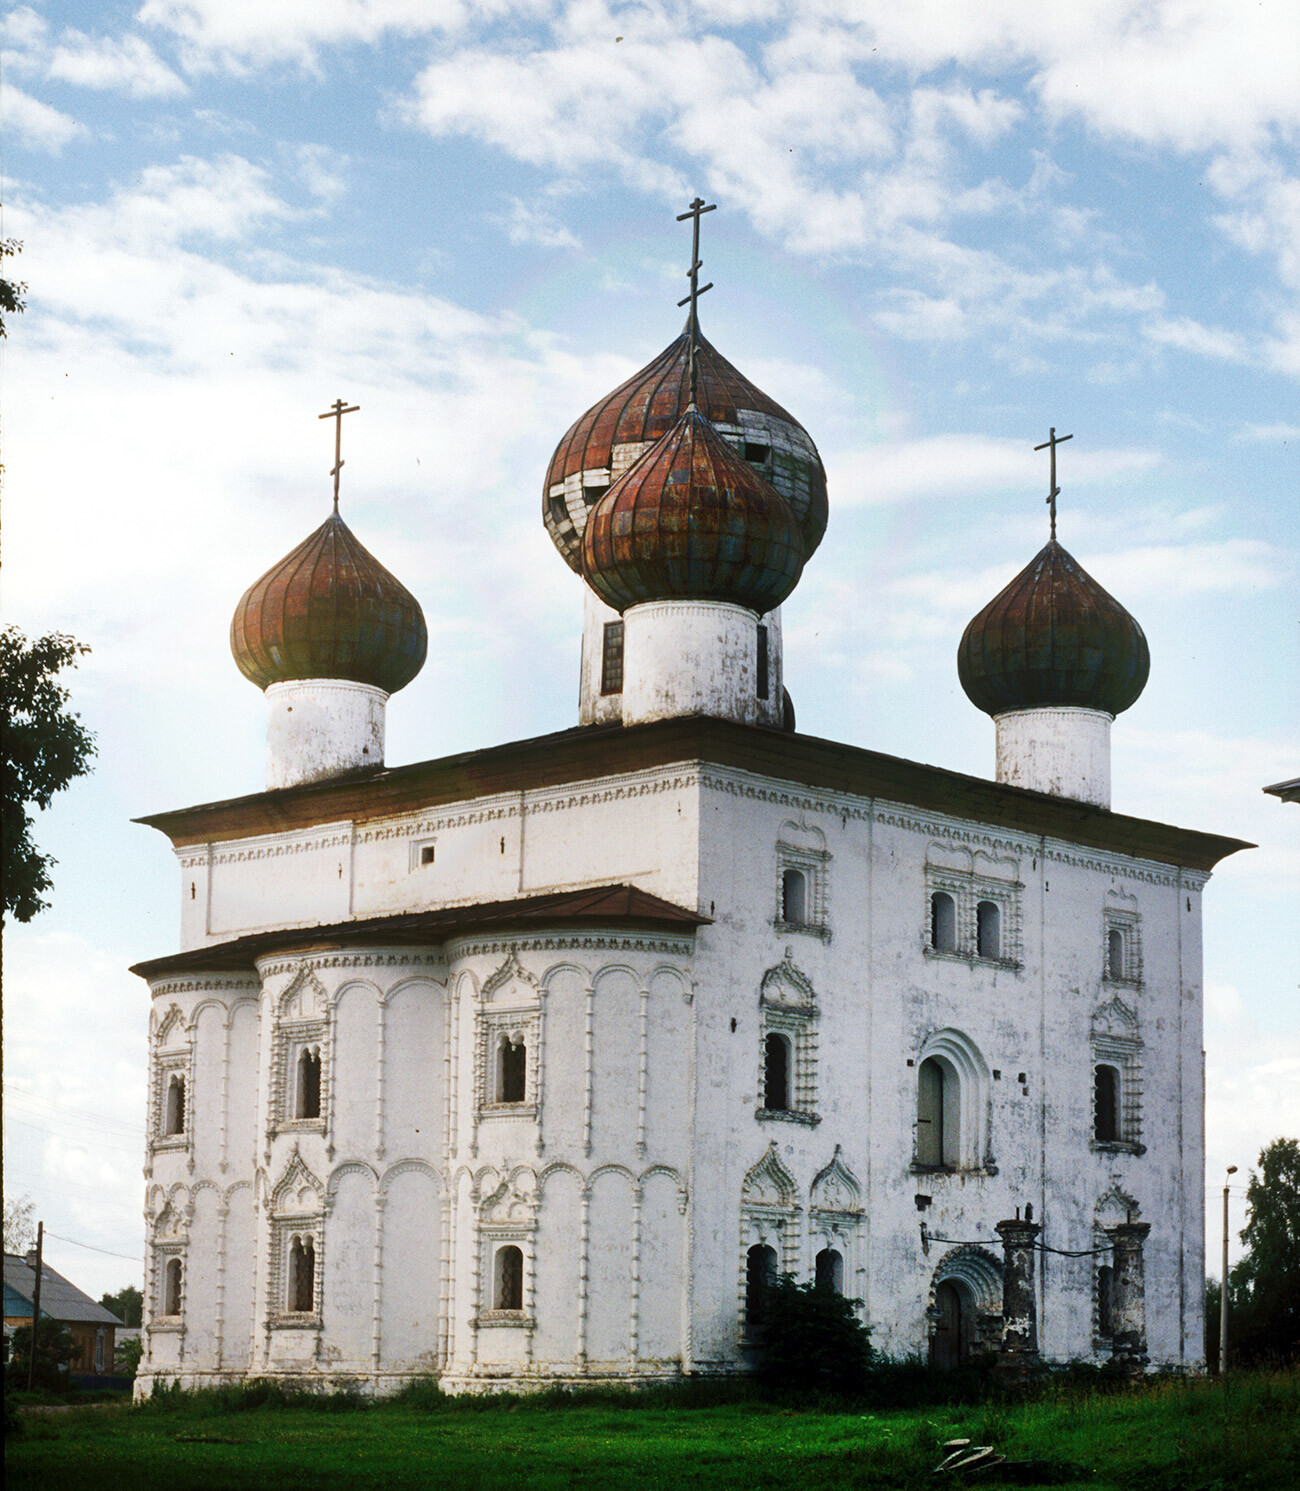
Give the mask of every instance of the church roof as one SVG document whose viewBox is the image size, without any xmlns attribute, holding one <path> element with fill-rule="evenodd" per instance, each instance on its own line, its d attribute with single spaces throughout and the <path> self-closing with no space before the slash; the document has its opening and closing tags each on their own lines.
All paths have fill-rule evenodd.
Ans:
<svg viewBox="0 0 1300 1491">
<path fill-rule="evenodd" d="M 640 602 L 675 599 L 729 601 L 763 614 L 782 604 L 798 581 L 806 553 L 793 513 L 774 487 L 732 450 L 694 405 L 690 407 L 663 437 L 634 463 L 593 506 L 583 537 L 583 575 L 602 600 L 620 612 Z"/>
<path fill-rule="evenodd" d="M 300 679 L 346 680 L 375 686 L 390 694 L 407 685 L 422 669 L 427 652 L 427 630 L 422 610 L 412 594 L 359 542 L 335 509 L 325 523 L 263 575 L 243 595 L 232 618 L 230 641 L 236 663 L 247 678 L 263 689 L 277 682 Z"/>
<path fill-rule="evenodd" d="M 695 715 L 632 726 L 588 726 L 420 763 L 356 773 L 340 779 L 280 789 L 136 819 L 165 833 L 176 847 L 248 838 L 344 821 L 364 822 L 499 793 L 550 788 L 679 763 L 714 764 L 824 792 L 911 806 L 1027 834 L 1044 835 L 1091 848 L 1206 871 L 1227 856 L 1253 844 L 1128 816 L 1076 800 L 1042 793 L 811 736 Z"/>
<path fill-rule="evenodd" d="M 560 499 L 567 483 L 584 475 L 608 484 L 617 473 L 619 452 L 630 447 L 637 452 L 664 437 L 690 405 L 688 331 L 684 331 L 653 360 L 582 415 L 559 441 L 545 476 L 542 514 L 550 536 L 570 566 L 581 574 L 582 536 L 587 517 L 580 497 L 570 505 Z M 740 453 L 763 451 L 759 468 L 768 473 L 788 502 L 799 526 L 807 558 L 815 551 L 825 531 L 828 513 L 826 473 L 810 436 L 794 417 L 745 377 L 697 330 L 697 384 L 695 402 L 703 414 Z"/>
<path fill-rule="evenodd" d="M 554 926 L 689 934 L 711 919 L 629 885 L 604 885 L 598 887 L 343 922 L 320 926 L 255 934 L 136 964 L 129 970 L 148 979 L 191 971 L 253 970 L 257 959 L 274 953 L 364 945 L 427 945 L 466 935 Z"/>
<path fill-rule="evenodd" d="M 1032 561 L 968 624 L 958 648 L 958 672 L 963 689 L 976 706 L 992 716 L 1008 711 L 1045 706 L 1073 706 L 1118 714 L 1136 702 L 1147 681 L 1150 665 L 1148 645 L 1140 625 L 1053 537 Z"/>
</svg>

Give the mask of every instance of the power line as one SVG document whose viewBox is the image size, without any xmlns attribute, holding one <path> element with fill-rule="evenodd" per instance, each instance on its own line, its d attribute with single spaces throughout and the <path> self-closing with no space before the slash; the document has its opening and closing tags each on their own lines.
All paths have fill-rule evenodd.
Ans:
<svg viewBox="0 0 1300 1491">
<path fill-rule="evenodd" d="M 10 1082 L 7 1087 L 10 1102 L 14 1099 L 35 1104 L 66 1116 L 72 1121 L 92 1123 L 100 1127 L 107 1125 L 133 1134 L 143 1127 L 142 1123 L 138 1126 L 102 1112 L 56 1102 L 39 1094 Z"/>
<path fill-rule="evenodd" d="M 74 1133 L 65 1133 L 34 1123 L 27 1119 L 10 1116 L 9 1124 L 65 1140 L 70 1144 L 113 1149 L 125 1153 L 140 1154 L 144 1148 L 143 1135 L 138 1144 L 127 1144 L 101 1137 L 94 1139 Z"/>
<path fill-rule="evenodd" d="M 56 1234 L 46 1229 L 46 1236 L 55 1238 L 66 1243 L 128 1261 L 143 1263 L 143 1255 L 125 1255 L 93 1245 L 88 1244 Z"/>
</svg>

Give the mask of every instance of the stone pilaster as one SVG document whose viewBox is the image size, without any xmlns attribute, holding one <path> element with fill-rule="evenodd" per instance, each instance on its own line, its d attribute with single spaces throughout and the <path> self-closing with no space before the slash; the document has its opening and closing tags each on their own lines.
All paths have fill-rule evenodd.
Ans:
<svg viewBox="0 0 1300 1491">
<path fill-rule="evenodd" d="M 998 1364 L 998 1374 L 1011 1381 L 1021 1380 L 1041 1369 L 1038 1340 L 1035 1282 L 1035 1242 L 1041 1230 L 1040 1224 L 1018 1218 L 999 1222 L 996 1227 L 1004 1248 L 1003 1287 L 1003 1332 Z"/>
<path fill-rule="evenodd" d="M 1141 1376 L 1148 1363 L 1145 1310 L 1144 1271 L 1144 1242 L 1150 1231 L 1150 1224 L 1126 1222 L 1109 1229 L 1113 1244 L 1112 1326 L 1112 1365 L 1126 1375 Z"/>
</svg>

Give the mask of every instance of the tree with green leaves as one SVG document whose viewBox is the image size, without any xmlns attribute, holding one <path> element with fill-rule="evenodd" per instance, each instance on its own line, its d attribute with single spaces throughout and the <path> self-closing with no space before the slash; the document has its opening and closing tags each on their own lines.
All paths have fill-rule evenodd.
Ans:
<svg viewBox="0 0 1300 1491">
<path fill-rule="evenodd" d="M 767 1387 L 783 1392 L 826 1392 L 852 1394 L 863 1391 L 873 1355 L 867 1327 L 859 1320 L 854 1303 L 828 1283 L 799 1283 L 787 1274 L 769 1284 L 763 1297 L 762 1320 L 758 1333 L 762 1351 L 758 1375 Z"/>
<path fill-rule="evenodd" d="M 0 632 L 0 827 L 3 833 L 3 906 L 0 913 L 26 923 L 49 904 L 45 894 L 53 887 L 49 870 L 55 859 L 39 850 L 33 840 L 30 806 L 47 809 L 55 793 L 66 788 L 72 779 L 88 772 L 95 749 L 93 736 L 69 708 L 69 693 L 56 676 L 90 648 L 59 632 L 30 641 L 12 625 Z"/>
<path fill-rule="evenodd" d="M 23 297 L 27 289 L 26 282 L 10 280 L 7 273 L 0 272 L 0 338 L 7 337 L 7 317 L 20 313 L 25 309 L 25 301 Z M 2 260 L 18 255 L 22 249 L 22 242 L 12 239 L 0 240 L 0 271 L 4 270 Z"/>
<path fill-rule="evenodd" d="M 43 1310 L 37 1339 L 34 1384 L 50 1388 L 67 1387 L 69 1366 L 79 1353 L 69 1328 L 65 1323 L 45 1318 Z M 31 1353 L 31 1325 L 16 1328 L 11 1338 L 11 1355 L 6 1371 L 6 1381 L 10 1387 L 26 1388 L 28 1379 L 28 1364 Z"/>
<path fill-rule="evenodd" d="M 1232 1273 L 1233 1297 L 1244 1296 L 1243 1328 L 1236 1333 L 1242 1359 L 1300 1358 L 1300 1140 L 1279 1137 L 1264 1148 L 1259 1157 L 1258 1170 L 1252 1170 L 1247 1189 L 1248 1220 L 1240 1235 L 1247 1251 Z"/>
<path fill-rule="evenodd" d="M 129 1285 L 115 1294 L 105 1293 L 101 1298 L 101 1305 L 119 1318 L 127 1327 L 139 1327 L 142 1323 L 142 1313 L 143 1299 L 141 1290 Z"/>
</svg>

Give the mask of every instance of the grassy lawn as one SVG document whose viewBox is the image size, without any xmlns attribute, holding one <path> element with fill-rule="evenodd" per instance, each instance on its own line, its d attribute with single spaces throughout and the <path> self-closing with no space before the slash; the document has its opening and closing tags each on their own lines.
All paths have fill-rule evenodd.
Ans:
<svg viewBox="0 0 1300 1491">
<path fill-rule="evenodd" d="M 816 1491 L 820 1488 L 952 1484 L 932 1476 L 944 1440 L 963 1436 L 1037 1465 L 1028 1482 L 1048 1486 L 1180 1491 L 1233 1487 L 1285 1491 L 1300 1487 L 1300 1378 L 1293 1374 L 1254 1374 L 1231 1379 L 1226 1392 L 1217 1382 L 1159 1383 L 1116 1394 L 1053 1390 L 1036 1401 L 904 1409 L 818 1410 L 745 1402 L 702 1407 L 512 1400 L 481 1404 L 383 1405 L 340 1412 L 302 1406 L 231 1409 L 200 1397 L 139 1409 L 115 1406 L 24 1418 L 22 1430 L 6 1442 L 6 1475 L 11 1488 L 107 1487 L 109 1491 L 334 1488 L 554 1488 L 708 1488 L 712 1491 Z M 972 1478 L 981 1485 L 1005 1485 L 1010 1477 L 993 1472 Z"/>
</svg>

